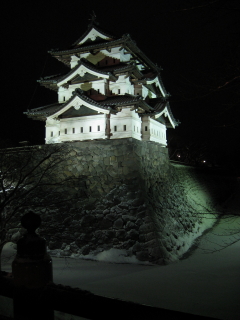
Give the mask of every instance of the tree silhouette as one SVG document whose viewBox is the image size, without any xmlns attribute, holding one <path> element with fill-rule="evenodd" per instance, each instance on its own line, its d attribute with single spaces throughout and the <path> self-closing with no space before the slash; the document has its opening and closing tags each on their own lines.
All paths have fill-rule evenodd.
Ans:
<svg viewBox="0 0 240 320">
<path fill-rule="evenodd" d="M 59 207 L 68 205 L 79 198 L 79 194 L 83 195 L 82 190 L 78 183 L 80 178 L 68 173 L 64 173 L 64 168 L 71 155 L 71 147 L 67 145 L 54 144 L 50 145 L 16 148 L 10 148 L 0 149 L 0 256 L 3 248 L 8 240 L 7 237 L 9 230 L 19 228 L 20 216 L 29 210 L 39 213 L 43 211 L 53 211 Z"/>
</svg>

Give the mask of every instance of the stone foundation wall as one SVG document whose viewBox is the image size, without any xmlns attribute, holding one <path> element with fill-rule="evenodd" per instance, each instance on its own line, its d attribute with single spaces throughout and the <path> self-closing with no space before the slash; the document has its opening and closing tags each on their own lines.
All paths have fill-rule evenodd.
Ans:
<svg viewBox="0 0 240 320">
<path fill-rule="evenodd" d="M 68 207 L 61 206 L 58 210 L 40 212 L 43 220 L 40 232 L 47 240 L 49 248 L 53 254 L 59 254 L 63 256 L 96 254 L 104 250 L 117 249 L 123 249 L 128 256 L 135 255 L 138 260 L 162 264 L 176 260 L 186 252 L 203 231 L 212 226 L 216 220 L 214 213 L 219 212 L 216 201 L 219 191 L 213 178 L 203 173 L 198 173 L 194 168 L 170 164 L 168 156 L 168 150 L 153 142 L 146 142 L 133 139 L 121 139 L 117 140 L 80 142 L 69 144 L 71 156 L 56 175 L 80 177 L 79 185 L 84 189 L 85 196 L 80 198 Z M 16 240 L 16 234 L 12 233 L 12 240 Z"/>
</svg>

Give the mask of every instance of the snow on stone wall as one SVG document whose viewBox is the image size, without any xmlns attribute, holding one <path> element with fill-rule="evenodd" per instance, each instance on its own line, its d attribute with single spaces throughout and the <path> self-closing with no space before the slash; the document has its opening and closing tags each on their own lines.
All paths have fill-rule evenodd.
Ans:
<svg viewBox="0 0 240 320">
<path fill-rule="evenodd" d="M 217 190 L 213 196 L 210 191 L 214 189 L 214 181 L 202 173 L 198 173 L 195 168 L 170 164 L 167 149 L 154 142 L 136 140 L 128 137 L 127 139 L 77 142 L 69 144 L 71 151 L 71 158 L 62 166 L 61 175 L 73 175 L 81 177 L 81 187 L 84 186 L 85 196 L 67 208 L 62 206 L 57 211 L 51 212 L 42 210 L 42 227 L 39 232 L 46 238 L 52 254 L 63 256 L 85 256 L 112 249 L 125 250 L 127 256 L 135 256 L 138 260 L 161 264 L 177 260 L 190 248 L 196 238 L 213 225 L 217 218 L 212 213 L 217 212 L 216 199 Z M 55 231 L 50 233 L 50 229 Z"/>
</svg>

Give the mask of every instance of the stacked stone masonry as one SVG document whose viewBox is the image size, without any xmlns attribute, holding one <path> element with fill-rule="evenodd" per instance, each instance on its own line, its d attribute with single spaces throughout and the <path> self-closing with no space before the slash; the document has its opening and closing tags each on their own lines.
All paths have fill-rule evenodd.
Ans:
<svg viewBox="0 0 240 320">
<path fill-rule="evenodd" d="M 68 209 L 61 207 L 53 212 L 42 212 L 42 228 L 39 232 L 47 238 L 49 248 L 53 254 L 57 252 L 62 256 L 95 254 L 99 252 L 113 248 L 118 249 L 124 249 L 129 256 L 135 255 L 138 260 L 161 264 L 177 260 L 190 248 L 198 237 L 216 222 L 216 214 L 220 210 L 217 206 L 219 191 L 213 178 L 197 172 L 194 168 L 169 163 L 168 150 L 153 142 L 145 142 L 132 139 L 121 139 L 117 140 L 108 140 L 69 143 L 71 157 L 63 166 L 62 171 L 58 173 L 66 176 L 73 175 L 81 178 L 81 185 L 84 189 L 85 196 L 72 204 Z M 46 234 L 47 225 L 57 231 L 52 235 Z M 11 239 L 16 238 L 16 232 Z M 215 191 L 212 195 L 210 190 Z"/>
</svg>

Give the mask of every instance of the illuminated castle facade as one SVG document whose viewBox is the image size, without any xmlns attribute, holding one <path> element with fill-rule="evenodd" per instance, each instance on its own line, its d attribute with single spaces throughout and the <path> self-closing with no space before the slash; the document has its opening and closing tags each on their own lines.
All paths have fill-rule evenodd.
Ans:
<svg viewBox="0 0 240 320">
<path fill-rule="evenodd" d="M 47 144 L 87 140 L 133 138 L 138 140 L 155 141 L 163 146 L 167 146 L 166 133 L 166 128 L 175 128 L 177 122 L 174 118 L 169 106 L 168 95 L 162 83 L 160 75 L 160 68 L 153 63 L 137 46 L 128 33 L 119 38 L 113 36 L 100 29 L 94 18 L 87 30 L 74 44 L 70 49 L 62 50 L 53 50 L 48 53 L 69 67 L 69 73 L 62 75 L 46 77 L 38 81 L 42 85 L 58 93 L 58 102 L 53 104 L 29 110 L 25 114 L 30 118 L 46 122 L 46 133 L 45 140 Z"/>
</svg>

